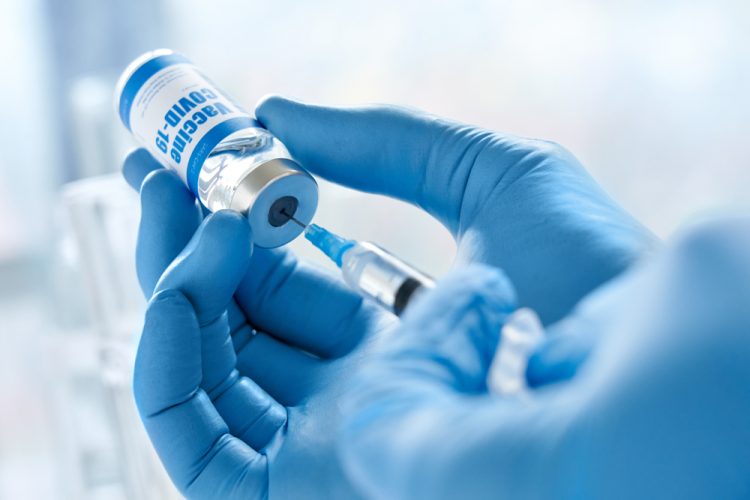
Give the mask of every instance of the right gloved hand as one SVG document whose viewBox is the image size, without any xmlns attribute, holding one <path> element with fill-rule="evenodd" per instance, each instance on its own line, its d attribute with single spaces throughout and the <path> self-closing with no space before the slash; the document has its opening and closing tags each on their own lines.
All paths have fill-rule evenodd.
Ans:
<svg viewBox="0 0 750 500">
<path fill-rule="evenodd" d="M 526 139 L 452 122 L 414 111 L 384 106 L 337 108 L 308 105 L 273 96 L 260 102 L 255 113 L 263 125 L 282 141 L 306 169 L 331 181 L 364 191 L 389 195 L 417 205 L 438 219 L 457 239 L 459 260 L 487 264 L 504 269 L 517 289 L 520 305 L 532 307 L 546 324 L 561 318 L 588 292 L 620 273 L 654 243 L 653 236 L 605 194 L 574 157 L 560 146 L 546 141 Z"/>
<path fill-rule="evenodd" d="M 457 239 L 459 262 L 481 263 L 504 269 L 517 290 L 519 305 L 533 308 L 547 324 L 564 317 L 579 300 L 595 288 L 623 271 L 656 243 L 654 237 L 619 206 L 599 187 L 572 155 L 556 144 L 498 133 L 445 120 L 419 112 L 384 106 L 337 108 L 308 105 L 274 96 L 265 98 L 256 109 L 257 118 L 288 147 L 291 153 L 312 173 L 352 188 L 392 196 L 419 206 L 438 219 Z M 570 376 L 589 350 L 590 339 L 554 339 L 555 346 L 546 346 L 533 364 L 529 382 L 536 385 Z"/>
<path fill-rule="evenodd" d="M 591 294 L 568 317 L 549 328 L 584 335 L 600 335 L 595 349 L 573 379 L 533 391 L 527 399 L 488 394 L 485 381 L 504 321 L 514 308 L 513 288 L 500 271 L 472 266 L 454 272 L 409 307 L 392 339 L 367 358 L 351 382 L 348 398 L 344 398 L 341 452 L 349 474 L 372 499 L 620 499 L 747 499 L 750 491 L 750 280 L 750 218 L 720 221 L 693 231 L 659 255 Z"/>
</svg>

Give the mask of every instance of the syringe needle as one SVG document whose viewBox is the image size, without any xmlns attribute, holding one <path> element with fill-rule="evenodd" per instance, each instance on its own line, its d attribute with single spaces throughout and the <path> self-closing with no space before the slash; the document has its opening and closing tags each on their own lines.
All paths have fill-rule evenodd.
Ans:
<svg viewBox="0 0 750 500">
<path fill-rule="evenodd" d="M 304 231 L 304 237 L 320 250 L 341 268 L 343 254 L 355 246 L 356 242 L 352 240 L 348 240 L 337 235 L 315 224 L 310 224 Z"/>
<path fill-rule="evenodd" d="M 306 225 L 301 222 L 284 210 L 282 208 L 281 213 L 286 216 L 292 221 L 304 229 L 305 227 L 306 229 Z"/>
</svg>

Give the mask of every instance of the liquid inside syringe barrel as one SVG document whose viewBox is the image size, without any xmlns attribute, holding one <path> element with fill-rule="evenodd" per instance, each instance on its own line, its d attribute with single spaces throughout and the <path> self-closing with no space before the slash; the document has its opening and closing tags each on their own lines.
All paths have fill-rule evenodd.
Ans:
<svg viewBox="0 0 750 500">
<path fill-rule="evenodd" d="M 434 281 L 428 276 L 409 265 L 375 244 L 368 242 L 359 242 L 343 254 L 341 270 L 343 277 L 347 284 L 364 296 L 368 297 L 398 315 L 421 293 L 426 290 L 434 287 Z"/>
</svg>

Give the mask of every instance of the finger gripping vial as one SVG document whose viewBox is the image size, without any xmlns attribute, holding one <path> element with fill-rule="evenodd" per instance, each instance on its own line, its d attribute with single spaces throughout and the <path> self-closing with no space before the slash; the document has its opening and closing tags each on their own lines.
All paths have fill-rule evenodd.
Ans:
<svg viewBox="0 0 750 500">
<path fill-rule="evenodd" d="M 223 209 L 230 209 L 245 213 L 250 223 L 255 244 L 267 248 L 280 246 L 292 240 L 303 230 L 300 226 L 289 222 L 290 215 L 306 225 L 311 221 L 317 207 L 318 189 L 315 181 L 290 155 L 284 145 L 222 91 L 185 57 L 168 49 L 161 49 L 144 54 L 131 63 L 120 78 L 116 93 L 116 107 L 122 122 L 139 142 L 163 165 L 174 170 L 205 207 L 213 212 Z"/>
</svg>

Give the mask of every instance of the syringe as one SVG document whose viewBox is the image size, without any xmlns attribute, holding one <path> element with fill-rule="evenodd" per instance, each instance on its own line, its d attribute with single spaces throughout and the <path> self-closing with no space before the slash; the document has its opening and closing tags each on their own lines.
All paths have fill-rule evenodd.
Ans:
<svg viewBox="0 0 750 500">
<path fill-rule="evenodd" d="M 382 248 L 371 242 L 361 242 L 343 238 L 315 224 L 309 224 L 304 231 L 304 237 L 332 260 L 341 270 L 344 281 L 353 289 L 363 296 L 372 300 L 397 315 L 401 314 L 409 303 L 421 292 L 434 286 L 433 279 L 404 262 Z"/>
<path fill-rule="evenodd" d="M 304 237 L 332 260 L 341 270 L 344 281 L 354 290 L 399 316 L 411 301 L 422 292 L 435 286 L 434 280 L 375 244 L 370 242 L 360 242 L 343 238 L 315 224 L 304 225 L 290 217 L 292 221 L 304 227 Z M 487 384 L 491 391 L 503 395 L 528 396 L 525 374 L 529 356 L 543 339 L 543 327 L 534 310 L 522 307 L 508 317 L 502 329 L 501 339 L 488 373 Z"/>
</svg>

